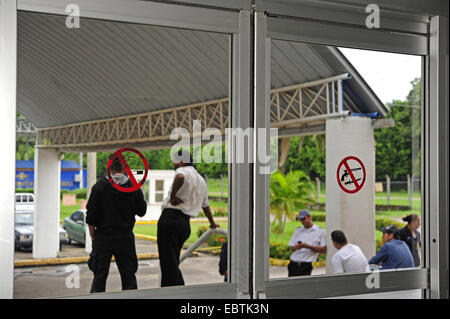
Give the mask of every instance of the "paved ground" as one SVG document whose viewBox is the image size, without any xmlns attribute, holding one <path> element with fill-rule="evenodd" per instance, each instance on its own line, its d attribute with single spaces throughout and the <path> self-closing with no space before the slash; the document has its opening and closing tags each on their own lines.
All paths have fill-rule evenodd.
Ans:
<svg viewBox="0 0 450 319">
<path fill-rule="evenodd" d="M 73 275 L 73 269 L 74 265 L 67 265 L 16 269 L 14 283 L 14 298 L 35 298 L 79 295 L 88 294 L 93 276 L 86 264 L 79 264 L 74 266 L 79 268 L 80 283 L 79 288 L 67 288 L 66 283 L 68 276 Z M 204 257 L 192 257 L 183 262 L 181 267 L 187 285 L 206 283 L 214 283 L 224 281 L 217 271 L 218 257 L 212 256 L 206 256 Z M 138 289 L 154 288 L 158 287 L 159 277 L 159 260 L 140 260 L 137 275 Z M 116 264 L 112 261 L 106 289 L 108 292 L 121 290 L 120 276 Z"/>
<path fill-rule="evenodd" d="M 16 268 L 14 276 L 14 298 L 37 298 L 69 296 L 88 294 L 93 276 L 86 264 L 79 264 L 75 265 L 65 265 L 23 268 Z M 198 257 L 191 257 L 185 260 L 180 267 L 183 273 L 186 285 L 193 285 L 223 282 L 223 278 L 218 272 L 218 267 L 219 257 L 200 253 Z M 137 275 L 138 285 L 139 289 L 157 288 L 159 281 L 159 260 L 156 259 L 152 260 L 140 260 Z M 121 290 L 120 276 L 116 264 L 112 261 L 106 289 L 109 292 Z M 65 246 L 60 253 L 60 257 L 67 257 L 87 255 L 81 246 L 72 245 L 70 246 Z M 156 252 L 157 248 L 156 244 L 152 242 L 136 239 L 137 252 Z M 287 277 L 287 267 L 270 266 L 270 278 L 277 278 Z M 66 281 L 71 285 L 74 274 L 74 269 L 79 269 L 79 288 L 67 288 Z M 16 252 L 16 260 L 21 259 L 28 259 L 32 258 L 31 253 Z M 323 268 L 314 270 L 313 274 L 319 274 L 324 272 Z"/>
<path fill-rule="evenodd" d="M 58 253 L 58 257 L 75 257 L 88 256 L 90 255 L 84 251 L 84 246 L 79 244 L 74 243 L 70 245 L 64 245 Z M 146 253 L 157 252 L 157 248 L 156 244 L 150 241 L 143 240 L 139 239 L 135 239 L 137 253 Z M 15 251 L 15 260 L 32 259 L 32 255 L 31 251 L 27 252 L 21 251 Z"/>
</svg>

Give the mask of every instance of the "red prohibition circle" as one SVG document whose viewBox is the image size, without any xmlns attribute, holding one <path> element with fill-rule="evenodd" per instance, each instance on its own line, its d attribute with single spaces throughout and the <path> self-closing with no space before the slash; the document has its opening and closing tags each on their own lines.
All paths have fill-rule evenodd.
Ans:
<svg viewBox="0 0 450 319">
<path fill-rule="evenodd" d="M 354 156 L 348 156 L 343 159 L 339 164 L 337 170 L 337 180 L 340 187 L 343 191 L 352 194 L 358 192 L 363 186 L 365 182 L 366 176 L 366 172 L 365 167 L 361 160 L 358 158 Z M 358 162 L 361 166 L 363 172 L 363 176 L 362 181 L 359 185 L 351 170 L 348 164 L 348 160 L 354 160 Z M 342 165 L 344 165 L 352 181 L 356 188 L 354 190 L 350 190 L 345 187 L 341 182 L 339 174 Z"/>
<path fill-rule="evenodd" d="M 145 182 L 147 177 L 148 171 L 148 165 L 147 161 L 141 152 L 133 148 L 124 147 L 118 150 L 111 156 L 108 162 L 107 167 L 107 172 L 108 178 L 112 185 L 114 187 L 120 191 L 125 192 L 131 192 L 135 191 L 141 187 Z M 143 179 L 138 183 L 134 177 L 127 163 L 122 154 L 124 152 L 132 152 L 137 154 L 141 158 L 143 162 L 145 167 L 145 171 Z M 131 187 L 123 187 L 114 182 L 114 180 L 112 179 L 110 167 L 113 161 L 117 157 L 118 157 L 133 186 Z"/>
</svg>

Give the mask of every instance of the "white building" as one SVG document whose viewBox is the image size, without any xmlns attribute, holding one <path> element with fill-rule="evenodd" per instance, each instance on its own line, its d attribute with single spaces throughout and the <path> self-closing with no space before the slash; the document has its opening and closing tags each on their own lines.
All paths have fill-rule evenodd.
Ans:
<svg viewBox="0 0 450 319">
<path fill-rule="evenodd" d="M 174 178 L 175 171 L 171 170 L 149 170 L 146 183 L 150 184 L 149 185 L 147 214 L 143 217 L 136 217 L 136 221 L 145 221 L 158 220 L 161 213 L 161 206 L 164 199 L 168 196 L 169 190 Z"/>
</svg>

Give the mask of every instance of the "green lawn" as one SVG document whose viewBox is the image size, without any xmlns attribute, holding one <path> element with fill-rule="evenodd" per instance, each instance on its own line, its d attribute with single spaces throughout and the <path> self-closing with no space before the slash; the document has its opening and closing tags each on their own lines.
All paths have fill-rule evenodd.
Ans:
<svg viewBox="0 0 450 319">
<path fill-rule="evenodd" d="M 221 185 L 221 180 L 219 179 L 213 179 L 209 178 L 207 183 L 208 187 L 208 192 L 210 196 L 221 196 L 222 192 Z M 228 197 L 228 177 L 224 177 L 223 180 L 223 197 Z"/>
<path fill-rule="evenodd" d="M 156 237 L 157 235 L 157 225 L 135 225 L 134 229 L 134 233 L 136 234 L 140 234 L 152 236 Z M 195 242 L 198 238 L 197 235 L 197 231 L 200 227 L 204 226 L 209 227 L 209 223 L 192 223 L 190 224 L 191 228 L 191 234 L 187 241 L 186 242 L 187 244 L 191 244 Z M 223 229 L 227 229 L 229 223 L 225 222 L 217 222 L 220 226 Z"/>
<path fill-rule="evenodd" d="M 209 200 L 209 203 L 210 207 L 215 207 L 225 209 L 229 208 L 228 207 L 228 203 L 226 202 L 221 201 L 217 201 Z"/>
<path fill-rule="evenodd" d="M 67 217 L 71 215 L 76 211 L 80 209 L 80 204 L 76 204 L 78 205 L 70 206 L 66 206 L 60 205 L 60 219 L 63 220 Z M 78 203 L 80 202 L 78 201 L 77 201 Z"/>
<path fill-rule="evenodd" d="M 296 228 L 302 226 L 301 222 L 297 221 L 287 221 L 286 224 L 284 232 L 281 234 L 275 234 L 272 232 L 270 232 L 270 241 L 278 242 L 280 243 L 285 242 L 283 243 L 288 243 L 292 235 Z M 326 222 L 322 222 L 318 221 L 313 223 L 324 229 L 326 229 Z M 376 238 L 381 240 L 382 234 L 380 231 L 376 230 Z"/>
<path fill-rule="evenodd" d="M 282 234 L 278 234 L 270 233 L 270 241 L 282 243 L 288 243 L 294 231 L 297 227 L 301 226 L 301 223 L 296 221 L 287 221 L 285 229 Z M 139 234 L 148 235 L 156 237 L 157 233 L 157 225 L 135 225 L 134 230 L 134 234 Z M 191 244 L 198 239 L 197 235 L 197 231 L 200 227 L 204 226 L 209 227 L 209 223 L 191 223 L 191 234 L 189 238 L 186 242 L 187 244 Z M 325 222 L 315 222 L 315 224 L 326 230 Z M 219 222 L 222 229 L 227 229 L 228 225 L 226 222 Z M 376 230 L 376 238 L 381 240 L 382 234 L 380 231 Z"/>
</svg>

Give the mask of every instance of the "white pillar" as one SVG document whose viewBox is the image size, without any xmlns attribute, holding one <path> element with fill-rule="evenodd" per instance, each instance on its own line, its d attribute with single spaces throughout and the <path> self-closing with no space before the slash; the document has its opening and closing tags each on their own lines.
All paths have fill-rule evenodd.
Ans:
<svg viewBox="0 0 450 319">
<path fill-rule="evenodd" d="M 79 161 L 80 169 L 79 173 L 80 179 L 79 189 L 80 189 L 84 188 L 84 184 L 83 169 L 83 152 L 80 152 L 79 155 Z"/>
<path fill-rule="evenodd" d="M 88 200 L 93 186 L 94 186 L 97 180 L 96 179 L 96 153 L 94 152 L 88 152 L 87 155 L 87 198 Z M 90 236 L 88 227 L 86 225 L 85 244 L 85 251 L 89 253 L 91 252 L 92 248 L 92 241 Z"/>
<path fill-rule="evenodd" d="M 1 209 L 0 220 L 0 299 L 13 298 L 14 260 L 14 210 L 15 200 L 14 196 L 15 190 L 15 146 L 16 140 L 15 136 L 16 110 L 16 85 L 17 53 L 16 49 L 17 29 L 17 0 L 2 0 L 0 3 L 0 109 L 3 113 L 0 117 L 1 136 L 0 141 L 0 148 L 2 152 L 0 159 L 0 165 L 3 175 L 1 192 L 0 193 L 0 205 Z"/>
<path fill-rule="evenodd" d="M 35 202 L 34 227 L 33 240 L 33 258 L 55 258 L 59 249 L 59 230 L 60 208 L 60 178 L 61 174 L 60 161 L 57 150 L 53 149 L 35 148 L 35 180 L 34 184 Z"/>
<path fill-rule="evenodd" d="M 331 258 L 336 251 L 331 240 L 331 231 L 336 230 L 343 230 L 349 242 L 359 246 L 367 258 L 371 258 L 375 252 L 375 144 L 371 119 L 358 117 L 349 117 L 338 119 L 330 119 L 326 121 L 326 223 L 328 252 L 327 257 L 327 272 L 331 272 Z M 360 159 L 365 167 L 366 175 L 365 181 L 361 189 L 355 193 L 348 193 L 342 190 L 338 183 L 337 176 L 337 171 L 339 163 L 348 156 L 354 156 Z M 361 177 L 361 171 L 355 171 L 355 178 Z M 353 160 L 350 168 L 357 166 Z M 346 181 L 351 180 L 347 176 Z"/>
</svg>

